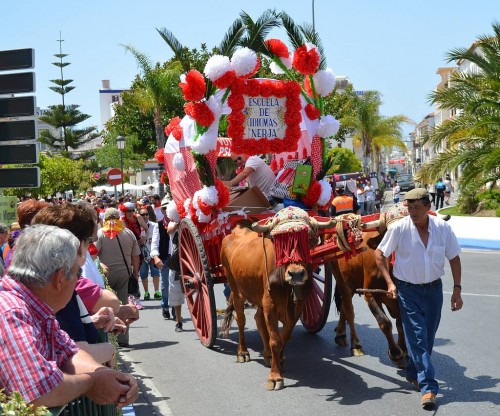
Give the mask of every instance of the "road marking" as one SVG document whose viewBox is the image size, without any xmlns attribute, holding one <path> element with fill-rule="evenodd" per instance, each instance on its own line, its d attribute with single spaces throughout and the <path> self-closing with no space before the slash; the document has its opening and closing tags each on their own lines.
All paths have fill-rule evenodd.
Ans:
<svg viewBox="0 0 500 416">
<path fill-rule="evenodd" d="M 143 377 L 140 381 L 146 388 L 147 393 L 141 392 L 146 396 L 152 396 L 157 399 L 161 399 L 163 396 L 157 389 L 151 378 Z M 149 400 L 146 401 L 146 403 L 155 408 L 155 413 L 164 416 L 174 416 L 170 408 L 165 400 L 160 400 L 153 403 Z M 132 374 L 141 375 L 145 375 L 147 374 L 138 364 L 134 362 L 133 358 L 123 351 L 118 352 L 123 358 L 126 361 L 125 365 L 130 368 Z"/>
<path fill-rule="evenodd" d="M 484 294 L 466 293 L 461 293 L 462 296 L 468 296 L 485 297 L 489 297 L 500 298 L 500 295 L 490 294 Z M 448 292 L 444 291 L 443 293 L 450 294 L 454 293 L 452 292 Z"/>
</svg>

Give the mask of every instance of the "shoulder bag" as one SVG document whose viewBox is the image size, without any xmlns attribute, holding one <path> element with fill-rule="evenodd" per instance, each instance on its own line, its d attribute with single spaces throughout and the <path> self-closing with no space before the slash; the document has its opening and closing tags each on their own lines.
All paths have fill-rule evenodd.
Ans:
<svg viewBox="0 0 500 416">
<path fill-rule="evenodd" d="M 135 295 L 139 294 L 140 297 L 138 278 L 137 280 L 134 276 L 132 271 L 132 273 L 131 273 L 127 262 L 126 261 L 122 247 L 119 239 L 119 235 L 117 233 L 116 238 L 118 242 L 121 253 L 129 275 L 128 286 L 128 294 L 131 295 Z"/>
</svg>

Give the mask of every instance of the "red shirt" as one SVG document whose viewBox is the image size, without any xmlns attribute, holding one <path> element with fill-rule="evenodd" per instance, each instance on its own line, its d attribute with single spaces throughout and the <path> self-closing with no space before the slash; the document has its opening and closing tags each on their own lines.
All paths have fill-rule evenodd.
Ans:
<svg viewBox="0 0 500 416">
<path fill-rule="evenodd" d="M 37 297 L 26 287 L 6 275 L 0 281 L 0 360 L 2 369 L 0 373 L 0 388 L 4 388 L 8 392 L 18 391 L 26 401 L 30 402 L 48 393 L 59 385 L 63 379 L 63 373 L 59 368 L 67 360 L 77 353 L 78 347 L 60 327 L 55 317 L 54 311 Z"/>
</svg>

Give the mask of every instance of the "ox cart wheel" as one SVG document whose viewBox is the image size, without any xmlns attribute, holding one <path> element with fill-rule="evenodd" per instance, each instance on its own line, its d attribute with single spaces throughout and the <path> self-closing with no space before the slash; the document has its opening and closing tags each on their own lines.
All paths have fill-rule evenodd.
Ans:
<svg viewBox="0 0 500 416">
<path fill-rule="evenodd" d="M 324 264 L 324 272 L 318 270 L 319 273 L 313 272 L 313 286 L 309 295 L 305 300 L 303 312 L 300 318 L 305 329 L 310 333 L 317 333 L 323 328 L 326 323 L 329 314 L 332 297 L 332 273 L 331 266 L 328 262 Z"/>
<path fill-rule="evenodd" d="M 181 280 L 187 305 L 195 328 L 201 343 L 206 347 L 211 348 L 214 344 L 216 337 L 217 328 L 215 299 L 213 288 L 213 280 L 210 274 L 207 258 L 203 244 L 196 227 L 190 219 L 185 218 L 180 222 L 179 229 L 179 251 L 181 274 Z"/>
</svg>

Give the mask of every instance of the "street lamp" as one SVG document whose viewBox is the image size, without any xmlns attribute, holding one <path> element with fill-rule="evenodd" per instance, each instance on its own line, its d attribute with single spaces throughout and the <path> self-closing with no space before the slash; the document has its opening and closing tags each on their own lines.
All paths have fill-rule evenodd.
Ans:
<svg viewBox="0 0 500 416">
<path fill-rule="evenodd" d="M 117 136 L 117 146 L 120 152 L 120 167 L 122 174 L 122 181 L 121 185 L 122 189 L 122 197 L 124 194 L 124 181 L 123 162 L 123 151 L 125 144 L 125 138 L 122 136 Z"/>
<path fill-rule="evenodd" d="M 312 0 L 312 26 L 314 32 L 315 30 L 315 15 L 314 0 Z"/>
</svg>

